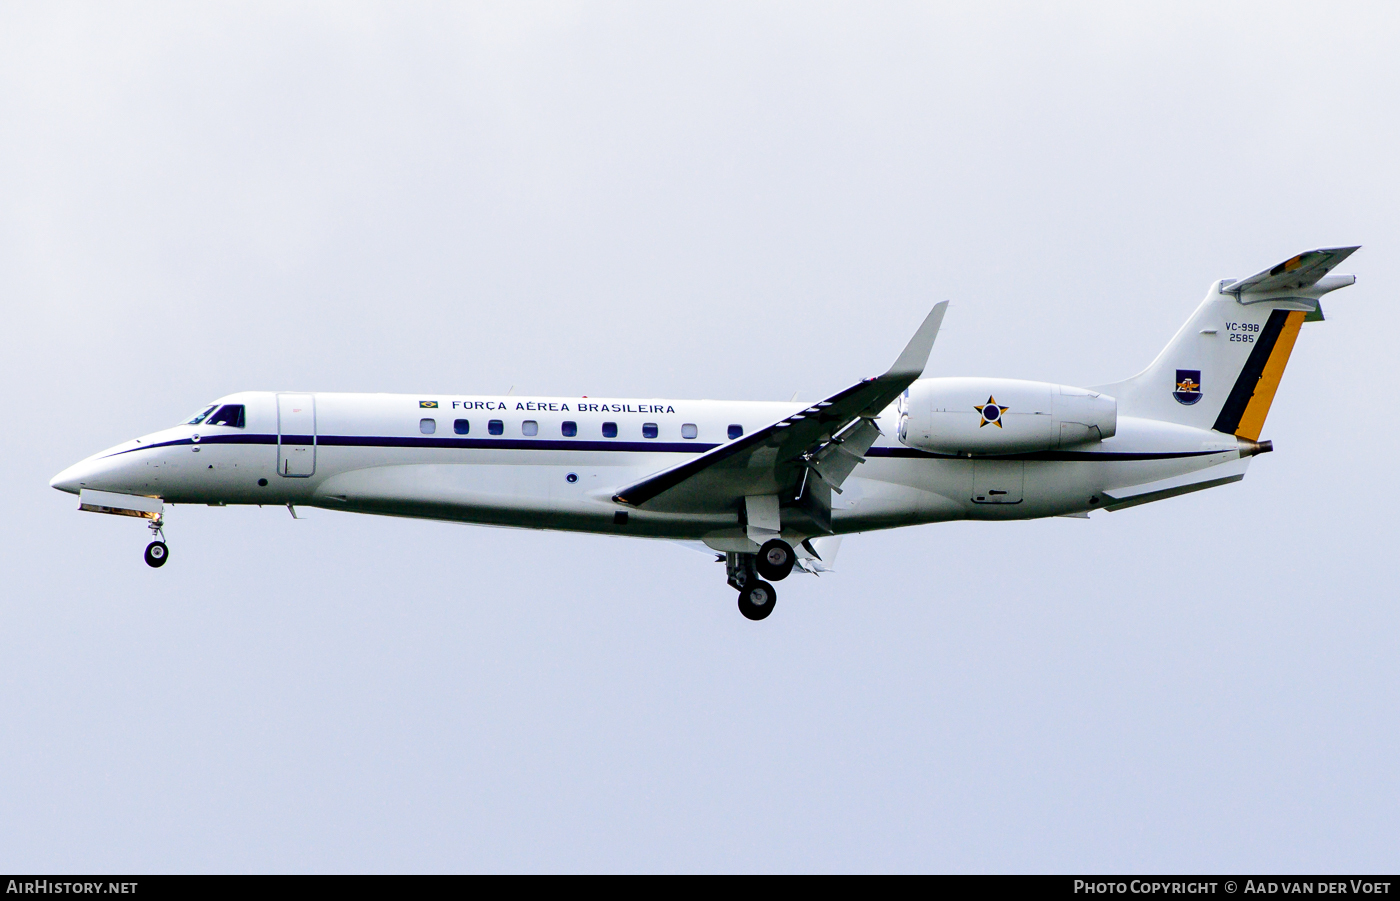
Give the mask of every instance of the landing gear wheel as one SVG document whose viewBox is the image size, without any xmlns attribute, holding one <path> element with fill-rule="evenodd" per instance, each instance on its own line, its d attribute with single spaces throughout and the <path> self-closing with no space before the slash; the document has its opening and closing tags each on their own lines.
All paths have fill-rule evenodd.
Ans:
<svg viewBox="0 0 1400 901">
<path fill-rule="evenodd" d="M 755 580 L 739 591 L 738 604 L 740 612 L 749 620 L 757 621 L 766 618 L 772 611 L 776 601 L 776 592 L 772 585 L 763 581 Z"/>
<path fill-rule="evenodd" d="M 764 543 L 760 549 L 755 562 L 758 573 L 766 579 L 780 581 L 786 578 L 792 571 L 796 558 L 792 547 L 783 540 L 775 538 Z"/>
<path fill-rule="evenodd" d="M 144 556 L 146 564 L 151 567 L 156 568 L 163 566 L 168 561 L 168 549 L 166 544 L 162 541 L 153 541 L 146 547 Z"/>
</svg>

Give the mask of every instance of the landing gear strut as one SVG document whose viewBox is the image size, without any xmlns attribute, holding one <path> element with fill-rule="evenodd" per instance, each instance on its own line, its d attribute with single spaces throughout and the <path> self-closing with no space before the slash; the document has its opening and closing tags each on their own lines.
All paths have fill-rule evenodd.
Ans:
<svg viewBox="0 0 1400 901">
<path fill-rule="evenodd" d="M 145 549 L 144 558 L 149 567 L 158 568 L 167 563 L 169 551 L 164 539 L 162 528 L 164 518 L 158 517 L 148 525 L 153 537 L 157 539 L 150 542 Z"/>
<path fill-rule="evenodd" d="M 771 614 L 776 601 L 776 592 L 772 585 L 758 578 L 756 567 L 756 555 L 730 552 L 726 556 L 726 566 L 729 584 L 739 591 L 738 606 L 741 613 L 749 620 L 762 620 Z"/>
</svg>

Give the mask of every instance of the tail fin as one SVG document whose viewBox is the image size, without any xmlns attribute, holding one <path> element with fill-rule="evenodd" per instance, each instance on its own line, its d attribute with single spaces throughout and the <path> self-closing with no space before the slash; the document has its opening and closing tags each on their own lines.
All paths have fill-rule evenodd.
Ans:
<svg viewBox="0 0 1400 901">
<path fill-rule="evenodd" d="M 1155 419 L 1224 432 L 1257 441 L 1303 321 L 1322 321 L 1321 295 L 1355 283 L 1355 277 L 1326 275 L 1359 247 L 1342 247 L 1308 251 L 1242 281 L 1225 279 L 1214 284 L 1196 311 L 1148 368 L 1127 381 L 1095 388 L 1117 398 L 1119 415 Z"/>
</svg>

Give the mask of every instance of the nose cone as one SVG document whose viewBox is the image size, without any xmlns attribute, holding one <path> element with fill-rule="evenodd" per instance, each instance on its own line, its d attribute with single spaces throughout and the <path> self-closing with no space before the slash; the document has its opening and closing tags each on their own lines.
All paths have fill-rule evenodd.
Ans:
<svg viewBox="0 0 1400 901">
<path fill-rule="evenodd" d="M 50 480 L 50 486 L 56 489 L 73 494 L 79 493 L 87 476 L 91 474 L 93 467 L 89 461 L 83 461 L 62 471 Z"/>
<path fill-rule="evenodd" d="M 72 465 L 55 476 L 50 481 L 50 486 L 67 493 L 78 494 L 82 488 L 109 491 L 124 491 L 130 469 L 125 452 L 141 446 L 141 440 L 137 439 L 109 449 Z"/>
</svg>

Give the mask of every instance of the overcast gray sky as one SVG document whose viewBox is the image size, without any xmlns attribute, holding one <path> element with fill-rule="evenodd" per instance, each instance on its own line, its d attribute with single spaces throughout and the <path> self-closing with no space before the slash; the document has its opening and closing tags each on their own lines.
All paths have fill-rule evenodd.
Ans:
<svg viewBox="0 0 1400 901">
<path fill-rule="evenodd" d="M 1393 871 L 1400 862 L 1395 384 L 1400 14 L 1394 4 L 536 4 L 8 4 L 0 9 L 0 367 L 5 389 L 0 625 L 0 871 L 596 870 Z M 719 567 L 698 553 L 661 543 L 306 512 L 178 507 L 168 517 L 169 567 L 147 569 L 139 522 L 84 513 L 46 481 L 66 465 L 237 390 L 500 392 L 811 400 L 886 367 L 934 301 L 953 300 L 929 372 L 1098 384 L 1134 374 L 1154 356 L 1216 278 L 1245 276 L 1306 248 L 1355 242 L 1357 286 L 1329 297 L 1326 323 L 1305 328 L 1263 436 L 1277 443 L 1241 484 L 1082 521 L 939 525 L 847 538 L 834 575 L 785 581 L 775 615 L 758 625 L 741 618 Z"/>
</svg>

